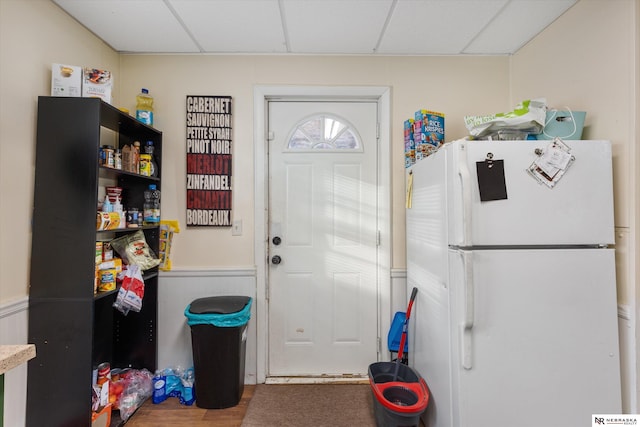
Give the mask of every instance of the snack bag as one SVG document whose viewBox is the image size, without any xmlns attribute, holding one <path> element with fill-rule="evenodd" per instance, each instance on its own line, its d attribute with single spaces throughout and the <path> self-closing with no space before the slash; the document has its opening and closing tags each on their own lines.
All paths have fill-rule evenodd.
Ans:
<svg viewBox="0 0 640 427">
<path fill-rule="evenodd" d="M 131 370 L 125 377 L 126 384 L 119 400 L 119 407 L 121 419 L 126 422 L 144 402 L 148 398 L 152 395 L 152 381 L 153 375 L 146 369 L 140 370 Z"/>
<path fill-rule="evenodd" d="M 160 259 L 158 259 L 153 251 L 148 245 L 145 239 L 144 233 L 140 230 L 139 230 L 134 233 L 122 236 L 111 241 L 111 245 L 118 253 L 126 263 L 130 265 L 134 264 L 139 266 L 143 271 L 158 266 L 160 263 Z"/>
<path fill-rule="evenodd" d="M 122 284 L 119 290 L 113 306 L 124 314 L 126 315 L 131 310 L 138 312 L 142 309 L 142 302 L 144 295 L 144 283 L 140 269 L 140 267 L 134 264 L 128 268 Z"/>
<path fill-rule="evenodd" d="M 159 269 L 165 271 L 171 270 L 170 250 L 174 232 L 175 234 L 180 232 L 178 220 L 161 220 L 160 225 L 160 245 L 159 254 L 160 260 Z"/>
<path fill-rule="evenodd" d="M 483 116 L 464 116 L 465 124 L 471 136 L 481 139 L 500 132 L 501 131 L 517 131 L 530 134 L 540 134 L 545 125 L 546 111 L 546 100 L 542 98 L 539 99 L 527 100 L 521 102 L 513 111 L 506 113 L 500 113 Z"/>
</svg>

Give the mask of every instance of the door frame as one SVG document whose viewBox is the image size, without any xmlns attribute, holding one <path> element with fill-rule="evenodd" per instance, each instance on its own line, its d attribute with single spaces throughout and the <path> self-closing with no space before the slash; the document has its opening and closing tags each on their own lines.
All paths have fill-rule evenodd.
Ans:
<svg viewBox="0 0 640 427">
<path fill-rule="evenodd" d="M 264 383 L 268 375 L 268 348 L 269 342 L 267 286 L 268 256 L 268 211 L 269 189 L 267 148 L 268 102 L 273 101 L 301 100 L 316 101 L 375 101 L 378 105 L 378 160 L 377 164 L 378 184 L 377 198 L 378 203 L 377 218 L 380 240 L 377 263 L 378 313 L 378 359 L 383 360 L 389 356 L 385 350 L 386 335 L 391 323 L 391 188 L 391 157 L 390 112 L 391 91 L 389 87 L 376 86 L 254 86 L 254 251 L 256 266 L 256 290 L 257 360 L 256 379 L 257 383 Z"/>
</svg>

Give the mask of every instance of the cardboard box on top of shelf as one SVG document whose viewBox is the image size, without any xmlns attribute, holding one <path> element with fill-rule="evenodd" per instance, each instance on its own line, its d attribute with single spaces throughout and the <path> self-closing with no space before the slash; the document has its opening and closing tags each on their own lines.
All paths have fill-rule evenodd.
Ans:
<svg viewBox="0 0 640 427">
<path fill-rule="evenodd" d="M 72 97 L 82 97 L 82 67 L 57 63 L 53 63 L 51 73 L 52 77 L 51 84 L 51 96 Z"/>
<path fill-rule="evenodd" d="M 87 67 L 83 68 L 82 97 L 96 97 L 100 98 L 106 102 L 111 104 L 112 98 L 113 77 L 110 71 Z"/>
</svg>

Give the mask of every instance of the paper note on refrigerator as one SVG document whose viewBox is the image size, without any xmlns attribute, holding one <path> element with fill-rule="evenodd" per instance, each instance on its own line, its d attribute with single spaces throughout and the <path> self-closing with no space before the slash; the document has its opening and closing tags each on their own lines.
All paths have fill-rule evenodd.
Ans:
<svg viewBox="0 0 640 427">
<path fill-rule="evenodd" d="M 412 207 L 412 202 L 413 182 L 413 176 L 412 172 L 409 172 L 407 181 L 406 196 L 406 208 L 409 209 Z"/>
<path fill-rule="evenodd" d="M 571 148 L 567 145 L 559 138 L 555 138 L 551 143 L 540 152 L 538 158 L 531 164 L 527 170 L 538 182 L 546 185 L 550 188 L 553 188 L 575 160 L 575 157 L 570 153 Z"/>
</svg>

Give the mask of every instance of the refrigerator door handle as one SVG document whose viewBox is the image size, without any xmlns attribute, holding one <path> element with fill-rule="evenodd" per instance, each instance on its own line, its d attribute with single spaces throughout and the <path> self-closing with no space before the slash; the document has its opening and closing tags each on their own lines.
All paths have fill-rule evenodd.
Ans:
<svg viewBox="0 0 640 427">
<path fill-rule="evenodd" d="M 460 179 L 462 198 L 461 202 L 463 218 L 462 219 L 462 241 L 460 245 L 464 247 L 471 246 L 471 220 L 472 212 L 471 205 L 472 197 L 470 171 L 468 167 L 466 145 L 464 144 L 460 144 L 458 152 L 458 174 Z"/>
<path fill-rule="evenodd" d="M 474 309 L 475 304 L 474 301 L 475 296 L 474 292 L 473 267 L 472 252 L 468 251 L 461 251 L 464 273 L 464 322 L 462 325 L 462 364 L 464 369 L 468 370 L 472 369 L 473 365 L 472 355 L 473 353 L 473 331 L 475 314 Z"/>
</svg>

